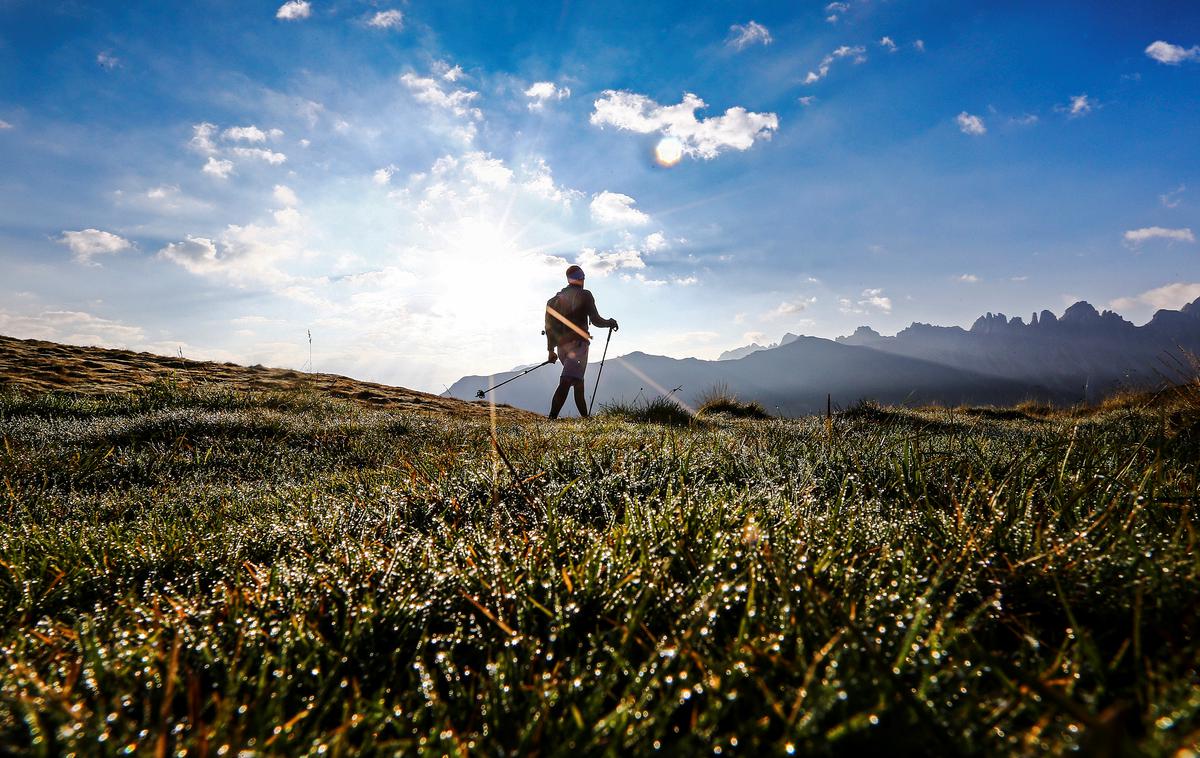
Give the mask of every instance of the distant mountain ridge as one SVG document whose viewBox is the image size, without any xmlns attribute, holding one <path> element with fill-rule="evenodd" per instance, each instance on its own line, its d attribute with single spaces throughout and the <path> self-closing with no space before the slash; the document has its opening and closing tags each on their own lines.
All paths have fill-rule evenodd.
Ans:
<svg viewBox="0 0 1200 758">
<path fill-rule="evenodd" d="M 722 384 L 745 400 L 757 400 L 778 414 L 797 415 L 822 411 L 828 393 L 841 405 L 868 398 L 895 404 L 1010 404 L 1026 399 L 1065 403 L 1096 400 L 1120 387 L 1144 388 L 1180 378 L 1189 369 L 1189 354 L 1200 354 L 1200 303 L 1199 299 L 1177 310 L 1160 310 L 1146 325 L 1136 326 L 1113 311 L 1100 312 L 1084 300 L 1071 305 L 1060 317 L 1045 309 L 1028 320 L 990 312 L 976 320 L 970 329 L 915 323 L 893 336 L 885 336 L 866 326 L 835 340 L 787 335 L 779 343 L 767 346 L 753 344 L 723 353 L 717 361 L 672 358 L 636 353 L 609 359 L 597 397 L 597 404 L 668 394 L 694 407 L 707 389 Z M 545 414 L 559 373 L 556 367 L 541 370 L 493 392 L 494 400 Z M 462 398 L 516 375 L 510 372 L 493 375 L 464 377 L 449 388 L 451 396 Z M 589 397 L 596 371 L 588 375 Z"/>
</svg>

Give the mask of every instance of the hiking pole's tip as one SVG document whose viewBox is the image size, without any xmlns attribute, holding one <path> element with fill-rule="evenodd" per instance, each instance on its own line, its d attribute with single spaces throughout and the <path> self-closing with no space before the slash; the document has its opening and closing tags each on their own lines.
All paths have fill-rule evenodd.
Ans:
<svg viewBox="0 0 1200 758">
<path fill-rule="evenodd" d="M 481 399 L 485 398 L 485 392 L 482 390 L 477 390 L 475 397 Z"/>
</svg>

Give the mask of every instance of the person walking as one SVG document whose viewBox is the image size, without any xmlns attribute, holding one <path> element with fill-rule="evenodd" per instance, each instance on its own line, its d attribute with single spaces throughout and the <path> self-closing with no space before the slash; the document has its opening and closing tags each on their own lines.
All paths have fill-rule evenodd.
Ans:
<svg viewBox="0 0 1200 758">
<path fill-rule="evenodd" d="M 547 301 L 545 323 L 549 361 L 562 363 L 560 382 L 553 396 L 549 418 L 556 420 L 569 392 L 573 389 L 576 406 L 581 417 L 588 417 L 588 408 L 585 398 L 584 382 L 591 336 L 587 330 L 588 324 L 615 330 L 619 329 L 617 320 L 600 317 L 593 294 L 584 288 L 585 274 L 580 266 L 572 265 L 565 272 L 569 284 Z"/>
</svg>

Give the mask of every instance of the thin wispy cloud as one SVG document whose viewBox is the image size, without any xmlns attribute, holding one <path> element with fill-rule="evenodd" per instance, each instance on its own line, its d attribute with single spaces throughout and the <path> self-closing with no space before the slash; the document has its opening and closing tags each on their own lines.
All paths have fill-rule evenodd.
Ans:
<svg viewBox="0 0 1200 758">
<path fill-rule="evenodd" d="M 377 12 L 372 16 L 368 22 L 369 26 L 379 29 L 390 30 L 399 30 L 403 28 L 404 18 L 403 14 L 400 10 L 392 9 Z"/>
<path fill-rule="evenodd" d="M 968 284 L 975 284 L 980 282 L 982 280 L 977 275 L 966 273 L 957 277 L 957 281 Z"/>
<path fill-rule="evenodd" d="M 12 129 L 15 127 L 10 122 L 0 119 L 0 130 L 5 130 Z"/>
<path fill-rule="evenodd" d="M 472 118 L 477 120 L 482 118 L 481 110 L 471 104 L 480 96 L 478 92 L 465 89 L 452 89 L 443 86 L 442 81 L 454 82 L 457 76 L 448 76 L 449 70 L 441 75 L 441 81 L 428 77 L 422 77 L 412 73 L 405 73 L 399 79 L 412 93 L 416 100 L 434 107 L 451 112 L 456 116 Z"/>
<path fill-rule="evenodd" d="M 1065 113 L 1071 119 L 1082 117 L 1092 112 L 1099 105 L 1097 101 L 1091 98 L 1085 93 L 1071 97 L 1066 105 L 1060 106 L 1056 109 Z"/>
<path fill-rule="evenodd" d="M 1179 207 L 1182 202 L 1182 195 L 1186 190 L 1186 185 L 1180 184 L 1177 188 L 1169 192 L 1159 195 L 1160 202 L 1164 207 L 1173 209 Z"/>
<path fill-rule="evenodd" d="M 847 2 L 836 1 L 828 3 L 825 7 L 826 19 L 827 23 L 835 23 L 840 19 L 841 15 L 847 12 L 850 8 L 850 4 Z"/>
<path fill-rule="evenodd" d="M 898 48 L 894 40 L 889 36 L 884 36 L 879 41 L 879 45 L 890 52 L 894 53 L 898 51 Z"/>
<path fill-rule="evenodd" d="M 96 60 L 100 67 L 110 71 L 117 68 L 122 64 L 119 58 L 107 51 L 98 53 Z"/>
<path fill-rule="evenodd" d="M 745 24 L 735 24 L 730 26 L 730 33 L 726 45 L 740 51 L 751 45 L 770 45 L 774 39 L 766 26 L 752 20 Z"/>
<path fill-rule="evenodd" d="M 591 123 L 598 126 L 610 125 L 619 129 L 643 134 L 658 133 L 678 139 L 685 154 L 710 160 L 728 149 L 747 151 L 757 140 L 768 139 L 779 126 L 778 116 L 773 113 L 754 113 L 739 106 L 727 109 L 723 115 L 697 119 L 695 112 L 708 106 L 702 99 L 692 93 L 685 93 L 682 102 L 675 105 L 663 106 L 644 95 L 626 91 L 606 90 L 594 103 L 594 110 L 590 118 Z"/>
<path fill-rule="evenodd" d="M 860 64 L 866 61 L 866 48 L 862 46 L 854 46 L 842 45 L 823 58 L 815 71 L 809 71 L 804 80 L 804 84 L 813 84 L 825 78 L 830 72 L 831 68 L 836 61 L 847 58 L 852 58 L 854 62 Z"/>
<path fill-rule="evenodd" d="M 1110 307 L 1119 311 L 1128 311 L 1141 306 L 1147 306 L 1156 309 L 1177 309 L 1200 298 L 1200 283 L 1176 282 L 1146 291 L 1136 295 L 1117 298 L 1111 301 Z"/>
</svg>

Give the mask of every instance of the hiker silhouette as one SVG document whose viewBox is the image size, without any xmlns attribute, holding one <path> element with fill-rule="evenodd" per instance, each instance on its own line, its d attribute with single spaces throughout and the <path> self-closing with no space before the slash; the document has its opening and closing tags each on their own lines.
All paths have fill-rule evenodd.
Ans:
<svg viewBox="0 0 1200 758">
<path fill-rule="evenodd" d="M 607 319 L 599 315 L 593 294 L 584 287 L 585 275 L 583 269 L 577 265 L 572 265 L 565 272 L 569 284 L 547 301 L 545 321 L 545 332 L 547 339 L 548 361 L 562 363 L 560 382 L 553 396 L 549 418 L 556 419 L 569 393 L 573 388 L 576 406 L 581 417 L 588 417 L 588 407 L 585 399 L 584 382 L 591 336 L 587 330 L 588 324 L 619 330 L 617 319 Z"/>
</svg>

